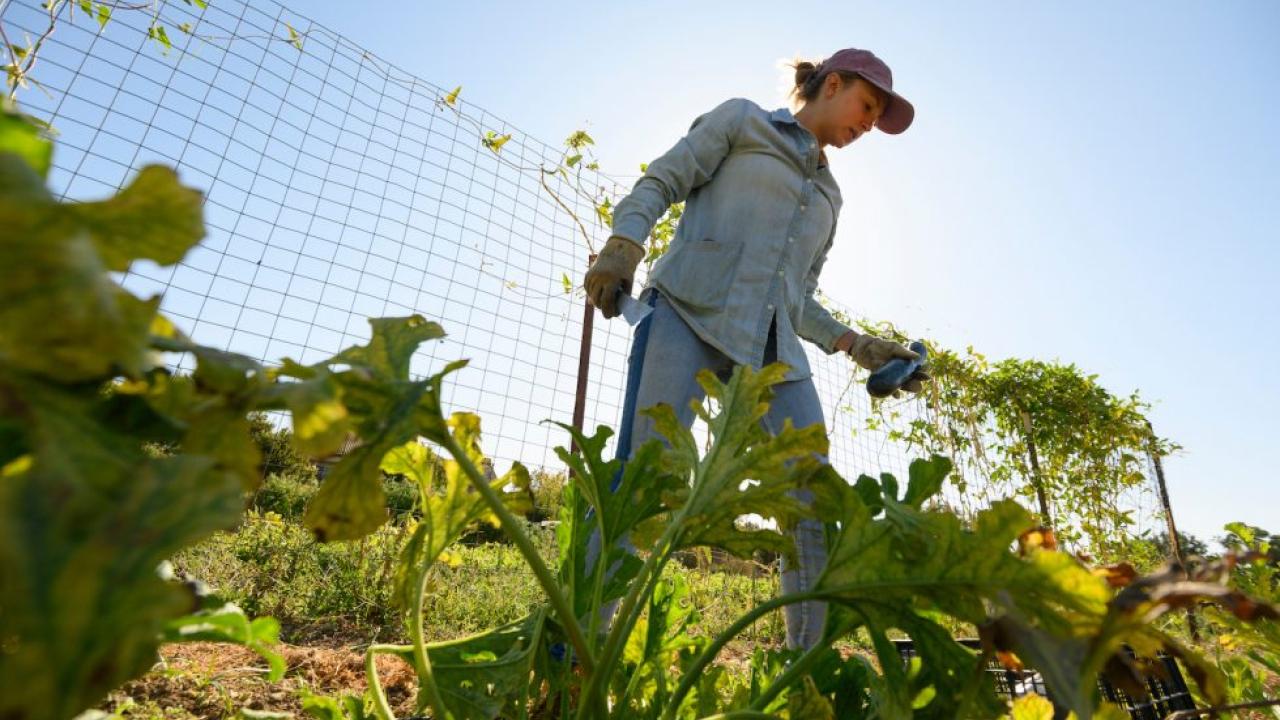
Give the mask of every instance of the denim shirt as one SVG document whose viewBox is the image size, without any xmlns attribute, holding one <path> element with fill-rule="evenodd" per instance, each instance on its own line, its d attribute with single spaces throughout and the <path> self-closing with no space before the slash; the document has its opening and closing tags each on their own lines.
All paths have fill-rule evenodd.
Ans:
<svg viewBox="0 0 1280 720">
<path fill-rule="evenodd" d="M 761 366 L 771 323 L 776 322 L 777 358 L 791 367 L 786 380 L 809 378 L 809 363 L 797 336 L 805 338 L 832 354 L 836 340 L 850 329 L 832 317 L 814 298 L 819 276 L 831 245 L 842 202 L 839 188 L 822 158 L 816 139 L 786 108 L 767 112 L 747 99 L 731 99 L 696 119 L 685 137 L 652 164 L 614 211 L 613 234 L 644 244 L 658 218 L 673 204 L 685 200 L 686 207 L 668 251 L 655 264 L 645 286 L 659 289 L 696 334 L 736 363 Z"/>
</svg>

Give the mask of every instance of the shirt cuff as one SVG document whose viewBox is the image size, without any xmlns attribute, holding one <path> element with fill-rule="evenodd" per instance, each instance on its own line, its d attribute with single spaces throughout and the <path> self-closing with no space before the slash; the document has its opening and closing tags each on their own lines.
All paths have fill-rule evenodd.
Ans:
<svg viewBox="0 0 1280 720">
<path fill-rule="evenodd" d="M 806 318 L 806 336 L 821 348 L 829 355 L 837 352 L 835 345 L 839 338 L 852 329 L 827 314 L 825 317 Z"/>
<path fill-rule="evenodd" d="M 616 229 L 611 233 L 610 238 L 617 237 L 635 244 L 642 252 L 647 252 L 644 242 L 637 240 L 634 236 L 629 235 L 625 232 L 620 232 Z"/>
</svg>

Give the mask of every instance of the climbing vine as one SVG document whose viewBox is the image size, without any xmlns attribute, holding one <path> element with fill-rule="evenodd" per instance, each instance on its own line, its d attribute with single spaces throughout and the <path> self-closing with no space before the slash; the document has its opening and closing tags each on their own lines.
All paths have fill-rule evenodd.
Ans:
<svg viewBox="0 0 1280 720">
<path fill-rule="evenodd" d="M 1167 455 L 1180 447 L 1154 435 L 1146 416 L 1151 406 L 1136 392 L 1123 397 L 1112 393 L 1077 365 L 1016 357 L 994 362 L 970 346 L 961 353 L 927 340 L 932 381 L 914 402 L 874 401 L 862 429 L 882 432 L 914 451 L 946 454 L 957 462 L 948 501 L 968 515 L 1000 499 L 1015 497 L 1037 511 L 1043 522 L 1054 527 L 1060 540 L 1099 559 L 1113 559 L 1123 553 L 1136 521 L 1124 498 L 1146 486 L 1149 453 Z M 912 338 L 891 323 L 858 321 L 835 309 L 837 318 L 866 332 L 907 343 Z M 859 369 L 852 382 L 866 380 Z"/>
</svg>

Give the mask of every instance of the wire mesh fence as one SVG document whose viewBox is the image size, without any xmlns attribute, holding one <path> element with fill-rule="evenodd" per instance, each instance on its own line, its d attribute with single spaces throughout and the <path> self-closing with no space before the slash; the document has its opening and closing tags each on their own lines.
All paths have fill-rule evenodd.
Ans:
<svg viewBox="0 0 1280 720">
<path fill-rule="evenodd" d="M 71 9 L 40 49 L 38 71 L 20 98 L 25 111 L 50 122 L 59 135 L 49 182 L 57 195 L 76 201 L 115 192 L 139 167 L 156 162 L 176 167 L 183 181 L 204 191 L 207 238 L 177 266 L 136 263 L 122 276 L 124 287 L 140 295 L 162 294 L 164 311 L 196 341 L 274 363 L 286 356 L 308 364 L 370 337 L 366 318 L 419 313 L 444 325 L 449 337 L 423 347 L 413 359 L 412 372 L 426 375 L 458 357 L 471 361 L 446 384 L 445 406 L 481 414 L 488 452 L 502 465 L 516 459 L 534 468 L 557 468 L 553 447 L 568 444 L 566 433 L 544 420 L 571 422 L 583 325 L 582 297 L 572 290 L 586 268 L 590 243 L 598 247 L 609 232 L 596 218 L 591 193 L 622 194 L 625 183 L 594 170 L 580 169 L 579 179 L 544 171 L 559 165 L 564 152 L 439 86 L 392 65 L 339 35 L 271 1 L 215 0 L 209 3 L 158 3 L 152 12 L 117 11 L 106 28 Z M 809 347 L 810 360 L 830 431 L 832 464 L 846 477 L 887 472 L 903 475 L 915 450 L 896 438 L 890 427 L 867 427 L 872 408 L 847 359 Z M 584 426 L 619 424 L 631 330 L 620 320 L 595 323 Z M 40 38 L 50 26 L 51 9 L 34 0 L 0 3 L 0 20 L 10 37 Z M 1157 508 L 1147 486 L 1131 497 L 1141 524 L 1155 525 Z M 902 424 L 925 417 L 917 402 L 902 399 L 893 408 Z"/>
</svg>

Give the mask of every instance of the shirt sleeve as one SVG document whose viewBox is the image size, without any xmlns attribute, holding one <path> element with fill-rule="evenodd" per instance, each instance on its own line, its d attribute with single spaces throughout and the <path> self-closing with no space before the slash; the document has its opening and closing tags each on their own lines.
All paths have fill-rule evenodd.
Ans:
<svg viewBox="0 0 1280 720">
<path fill-rule="evenodd" d="M 751 103 L 744 99 L 731 99 L 696 119 L 687 134 L 665 153 L 650 163 L 644 175 L 637 181 L 632 190 L 615 208 L 613 218 L 613 235 L 620 236 L 644 246 L 655 223 L 670 206 L 686 199 L 693 190 L 709 181 L 730 151 Z"/>
<path fill-rule="evenodd" d="M 806 277 L 804 305 L 800 325 L 797 330 L 797 334 L 822 348 L 828 355 L 836 352 L 835 344 L 838 339 L 852 329 L 833 317 L 829 311 L 818 302 L 815 296 L 819 276 L 835 237 L 835 223 L 824 247 L 812 264 Z"/>
</svg>

